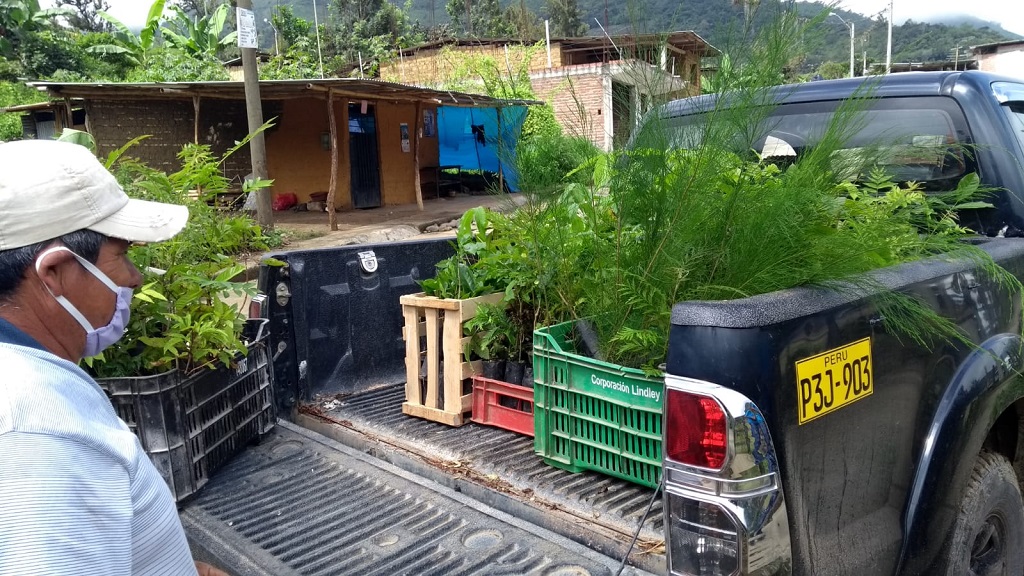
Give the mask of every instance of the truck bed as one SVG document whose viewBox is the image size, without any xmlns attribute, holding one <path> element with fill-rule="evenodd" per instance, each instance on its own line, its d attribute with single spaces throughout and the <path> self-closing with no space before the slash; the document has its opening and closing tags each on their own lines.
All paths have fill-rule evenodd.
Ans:
<svg viewBox="0 0 1024 576">
<path fill-rule="evenodd" d="M 223 469 L 180 512 L 196 559 L 212 563 L 238 576 L 263 575 L 406 574 L 473 575 L 511 574 L 614 575 L 619 561 L 446 488 L 285 421 L 261 445 L 248 448 Z M 625 574 L 644 574 L 627 566 Z"/>
<path fill-rule="evenodd" d="M 618 558 L 623 555 L 646 513 L 646 518 L 629 562 L 650 571 L 663 571 L 665 564 L 662 527 L 661 497 L 653 498 L 654 490 L 596 473 L 572 473 L 550 466 L 534 453 L 532 438 L 494 427 L 471 423 L 455 428 L 403 414 L 404 383 L 353 394 L 321 398 L 319 402 L 300 407 L 299 423 L 348 445 L 371 453 L 403 468 L 468 494 L 490 505 Z"/>
</svg>

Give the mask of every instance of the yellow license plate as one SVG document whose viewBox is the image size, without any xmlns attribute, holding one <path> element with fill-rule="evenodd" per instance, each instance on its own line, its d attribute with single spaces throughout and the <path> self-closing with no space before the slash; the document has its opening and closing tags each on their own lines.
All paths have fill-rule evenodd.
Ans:
<svg viewBox="0 0 1024 576">
<path fill-rule="evenodd" d="M 801 425 L 872 394 L 874 380 L 870 338 L 867 338 L 796 362 L 796 370 L 798 402 L 798 420 Z"/>
</svg>

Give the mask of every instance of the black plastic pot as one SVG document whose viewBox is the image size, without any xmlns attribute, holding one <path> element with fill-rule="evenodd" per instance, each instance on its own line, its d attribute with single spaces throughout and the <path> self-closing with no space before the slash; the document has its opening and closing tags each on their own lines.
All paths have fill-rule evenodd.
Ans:
<svg viewBox="0 0 1024 576">
<path fill-rule="evenodd" d="M 508 361 L 505 366 L 505 370 L 503 381 L 512 384 L 521 385 L 523 377 L 524 365 L 519 362 Z"/>
<path fill-rule="evenodd" d="M 523 370 L 523 376 L 521 381 L 521 385 L 529 388 L 533 388 L 534 384 L 534 379 L 533 368 L 532 364 L 526 364 Z"/>
<path fill-rule="evenodd" d="M 503 380 L 505 375 L 506 367 L 506 362 L 503 360 L 484 360 L 482 368 L 482 375 L 486 378 L 497 380 Z"/>
</svg>

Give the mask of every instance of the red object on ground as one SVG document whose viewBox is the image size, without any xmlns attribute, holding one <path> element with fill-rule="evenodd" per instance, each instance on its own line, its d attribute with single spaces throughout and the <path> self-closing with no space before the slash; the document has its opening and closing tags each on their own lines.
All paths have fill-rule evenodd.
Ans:
<svg viewBox="0 0 1024 576">
<path fill-rule="evenodd" d="M 472 422 L 498 427 L 532 437 L 534 436 L 534 396 L 533 389 L 479 376 L 473 376 L 473 397 Z M 499 403 L 502 399 L 514 401 L 519 409 L 504 406 Z"/>
<path fill-rule="evenodd" d="M 298 202 L 296 194 L 292 193 L 282 193 L 274 196 L 272 203 L 272 209 L 275 211 L 280 211 L 287 210 L 295 206 Z"/>
</svg>

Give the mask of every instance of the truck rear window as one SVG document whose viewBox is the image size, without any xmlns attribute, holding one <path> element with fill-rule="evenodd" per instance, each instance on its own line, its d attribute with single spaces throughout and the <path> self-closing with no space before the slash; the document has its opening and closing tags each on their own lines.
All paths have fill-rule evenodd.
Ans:
<svg viewBox="0 0 1024 576">
<path fill-rule="evenodd" d="M 836 153 L 845 159 L 870 158 L 871 166 L 864 166 L 862 175 L 874 167 L 883 167 L 896 181 L 917 181 L 927 190 L 945 190 L 955 188 L 960 177 L 975 169 L 966 148 L 968 130 L 964 115 L 954 100 L 944 97 L 893 97 L 876 99 L 866 102 L 864 108 L 855 112 L 849 122 L 849 135 L 843 148 Z M 736 140 L 730 144 L 739 154 L 753 149 L 763 157 L 783 159 L 798 155 L 806 148 L 821 140 L 842 100 L 777 105 L 759 126 L 743 126 L 735 129 Z M 671 147 L 696 148 L 704 133 L 705 115 L 669 117 L 665 132 Z M 858 174 L 848 174 L 849 179 L 857 180 Z"/>
</svg>

